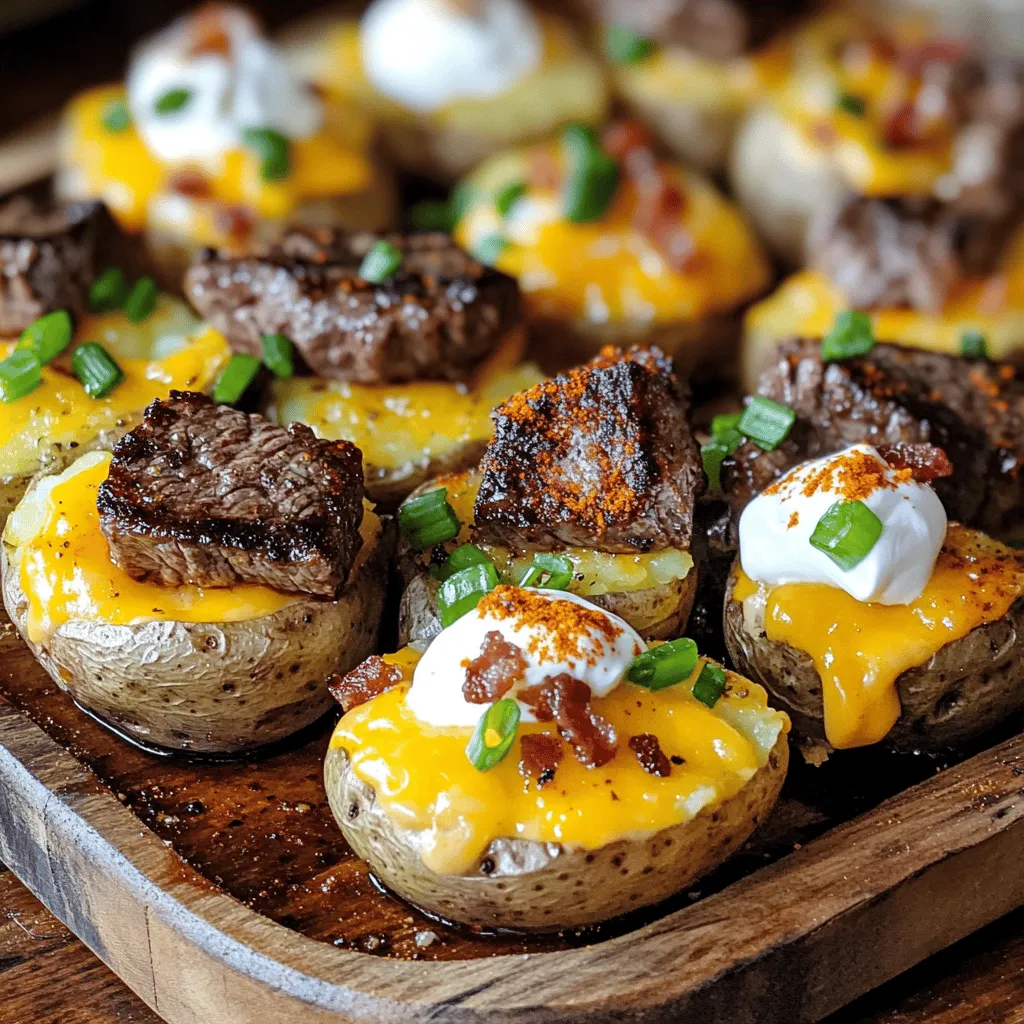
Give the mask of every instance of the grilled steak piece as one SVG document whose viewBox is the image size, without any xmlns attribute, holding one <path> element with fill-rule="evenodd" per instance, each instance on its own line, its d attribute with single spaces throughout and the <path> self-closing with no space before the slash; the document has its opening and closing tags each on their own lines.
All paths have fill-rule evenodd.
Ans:
<svg viewBox="0 0 1024 1024">
<path fill-rule="evenodd" d="M 285 591 L 333 598 L 343 588 L 362 542 L 359 529 L 363 514 L 363 479 L 360 450 L 348 442 L 319 440 L 305 425 L 293 424 L 286 429 L 189 392 L 172 392 L 168 400 L 152 402 L 142 423 L 116 444 L 108 478 L 99 488 L 97 505 L 114 562 L 134 578 L 172 586 L 228 587 L 241 583 L 260 583 Z"/>
<path fill-rule="evenodd" d="M 98 249 L 116 229 L 105 207 L 99 203 L 72 203 L 65 206 L 42 206 L 23 196 L 18 196 L 0 205 L 0 336 L 9 337 L 19 334 L 37 318 L 49 312 L 65 308 L 76 319 L 85 313 L 89 287 L 103 265 L 99 263 Z"/>
<path fill-rule="evenodd" d="M 514 280 L 473 260 L 442 233 L 387 237 L 387 241 L 403 251 L 403 262 L 397 273 L 380 285 L 369 284 L 357 276 L 362 260 L 379 237 L 367 233 L 349 234 L 331 230 L 291 231 L 278 243 L 244 257 L 206 252 L 188 271 L 184 290 L 201 315 L 227 337 L 235 350 L 260 356 L 262 334 L 282 333 L 288 337 L 311 370 L 321 377 L 371 383 L 425 379 L 465 380 L 493 350 L 519 319 L 519 292 Z"/>
<path fill-rule="evenodd" d="M 883 446 L 904 442 L 933 444 L 946 451 L 954 472 L 933 484 L 951 518 L 1004 539 L 1015 536 L 1024 524 L 1024 383 L 1012 366 L 881 344 L 867 356 L 830 364 L 822 361 L 818 341 L 799 341 L 780 346 L 773 365 L 762 375 L 757 392 L 793 407 L 799 417 L 790 435 L 776 452 L 764 453 L 748 442 L 723 466 L 723 483 L 735 514 L 770 482 L 794 464 L 861 442 Z"/>
<path fill-rule="evenodd" d="M 590 363 L 514 396 L 495 411 L 495 434 L 480 465 L 482 479 L 475 506 L 475 524 L 481 536 L 494 542 L 531 547 L 585 546 L 612 552 L 633 552 L 674 547 L 688 550 L 692 533 L 694 503 L 705 485 L 699 453 L 688 423 L 690 392 L 676 377 L 672 361 L 657 349 L 620 352 L 609 347 Z"/>
</svg>

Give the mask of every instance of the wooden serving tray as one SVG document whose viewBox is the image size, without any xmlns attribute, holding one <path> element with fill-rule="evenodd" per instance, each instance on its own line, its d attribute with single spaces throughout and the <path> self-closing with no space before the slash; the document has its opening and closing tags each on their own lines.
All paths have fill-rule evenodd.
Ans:
<svg viewBox="0 0 1024 1024">
<path fill-rule="evenodd" d="M 128 745 L 84 714 L 43 673 L 6 620 L 1 620 L 0 642 L 0 858 L 143 999 L 171 1024 L 339 1022 L 694 1022 L 705 1024 L 812 1022 L 1024 902 L 1020 849 L 1024 836 L 1024 737 L 1012 738 L 957 765 L 942 766 L 918 757 L 896 761 L 851 755 L 814 770 L 796 762 L 779 807 L 746 849 L 706 884 L 659 911 L 587 932 L 538 938 L 478 935 L 433 921 L 382 892 L 345 845 L 328 811 L 320 773 L 331 722 L 259 760 L 231 763 L 168 758 Z"/>
</svg>

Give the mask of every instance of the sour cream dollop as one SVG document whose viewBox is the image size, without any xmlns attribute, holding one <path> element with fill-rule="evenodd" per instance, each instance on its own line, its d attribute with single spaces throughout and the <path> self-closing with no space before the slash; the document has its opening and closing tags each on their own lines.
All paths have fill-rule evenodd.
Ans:
<svg viewBox="0 0 1024 1024">
<path fill-rule="evenodd" d="M 139 47 L 133 57 L 127 79 L 128 100 L 135 125 L 147 147 L 158 159 L 168 162 L 212 159 L 243 145 L 243 132 L 250 128 L 271 128 L 293 140 L 311 137 L 323 124 L 322 104 L 306 85 L 293 77 L 281 52 L 263 37 L 255 20 L 239 7 L 211 7 L 178 20 Z M 177 93 L 177 100 L 167 108 L 166 98 Z"/>
<path fill-rule="evenodd" d="M 459 98 L 499 96 L 538 67 L 543 55 L 543 36 L 536 18 L 521 0 L 375 0 L 363 18 L 360 35 L 363 67 L 371 83 L 381 93 L 418 112 L 431 112 Z"/>
<path fill-rule="evenodd" d="M 578 596 L 563 592 L 501 586 L 485 597 L 476 608 L 437 635 L 416 667 L 406 703 L 419 720 L 438 727 L 475 727 L 487 706 L 466 701 L 463 692 L 467 664 L 479 655 L 489 632 L 495 631 L 520 649 L 527 664 L 524 676 L 505 696 L 513 699 L 519 690 L 542 683 L 565 672 L 587 684 L 596 698 L 606 695 L 620 683 L 633 659 L 647 648 L 642 639 L 625 621 Z M 528 705 L 519 701 L 523 721 L 537 721 Z"/>
<path fill-rule="evenodd" d="M 947 518 L 941 502 L 931 487 L 911 479 L 908 471 L 891 468 L 872 446 L 862 444 L 798 466 L 748 504 L 739 523 L 740 559 L 743 571 L 753 580 L 772 586 L 790 583 L 818 583 L 840 588 L 859 601 L 886 604 L 908 604 L 920 597 L 931 575 L 946 534 Z M 861 500 L 883 522 L 882 534 L 865 558 L 851 570 L 843 570 L 828 555 L 811 545 L 810 538 L 818 522 L 833 504 L 842 500 Z"/>
</svg>

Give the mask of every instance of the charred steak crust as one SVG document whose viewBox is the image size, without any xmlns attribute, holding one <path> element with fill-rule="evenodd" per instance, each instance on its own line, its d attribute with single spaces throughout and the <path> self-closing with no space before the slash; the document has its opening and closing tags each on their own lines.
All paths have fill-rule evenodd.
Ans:
<svg viewBox="0 0 1024 1024">
<path fill-rule="evenodd" d="M 86 313 L 88 289 L 99 270 L 97 251 L 106 234 L 114 231 L 113 221 L 101 203 L 73 203 L 62 206 L 42 206 L 23 196 L 18 196 L 0 205 L 0 336 L 16 335 L 45 313 L 65 308 L 76 319 Z"/>
<path fill-rule="evenodd" d="M 216 404 L 202 394 L 172 391 L 169 399 L 152 402 L 143 422 L 115 445 L 109 477 L 98 490 L 97 505 L 114 562 L 134 578 L 172 586 L 187 584 L 212 587 L 258 582 L 285 591 L 334 598 L 344 586 L 362 542 L 359 530 L 363 514 L 363 477 L 360 450 L 348 442 L 320 440 L 305 425 L 274 426 L 261 417 Z"/>
<path fill-rule="evenodd" d="M 496 543 L 540 547 L 578 546 L 629 553 L 674 547 L 688 550 L 692 535 L 694 503 L 705 485 L 699 452 L 688 422 L 690 391 L 676 376 L 672 360 L 656 349 L 622 352 L 608 347 L 592 362 L 514 396 L 496 410 L 494 436 L 481 463 L 481 483 L 475 506 L 475 523 L 479 535 Z"/>
<path fill-rule="evenodd" d="M 822 362 L 818 341 L 797 341 L 780 346 L 773 364 L 762 376 L 757 393 L 792 406 L 799 417 L 790 436 L 776 452 L 764 453 L 747 443 L 724 466 L 723 484 L 736 513 L 756 494 L 794 464 L 861 442 L 877 445 L 929 443 L 944 449 L 953 466 L 953 474 L 933 482 L 950 518 L 1002 538 L 1014 537 L 1024 524 L 1024 479 L 1020 470 L 1024 451 L 1024 384 L 1012 366 L 883 344 L 876 345 L 868 356 L 832 363 Z"/>
<path fill-rule="evenodd" d="M 223 333 L 235 350 L 260 356 L 262 334 L 281 333 L 288 337 L 311 370 L 319 376 L 364 383 L 397 382 L 424 379 L 465 380 L 518 322 L 521 313 L 516 281 L 473 260 L 443 233 L 386 236 L 386 240 L 403 252 L 403 263 L 396 274 L 380 285 L 369 284 L 357 276 L 363 258 L 380 236 L 323 229 L 314 231 L 290 230 L 280 242 L 243 258 L 208 251 L 188 270 L 185 292 L 205 319 Z"/>
</svg>

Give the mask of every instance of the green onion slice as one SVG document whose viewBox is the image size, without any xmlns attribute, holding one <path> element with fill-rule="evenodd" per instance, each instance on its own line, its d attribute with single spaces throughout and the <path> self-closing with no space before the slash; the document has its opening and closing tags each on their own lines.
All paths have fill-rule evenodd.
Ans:
<svg viewBox="0 0 1024 1024">
<path fill-rule="evenodd" d="M 651 648 L 635 658 L 627 671 L 627 680 L 653 691 L 657 691 L 677 684 L 689 678 L 695 669 L 699 658 L 697 645 L 691 638 L 681 638 Z"/>
<path fill-rule="evenodd" d="M 795 411 L 788 406 L 762 396 L 754 396 L 747 405 L 738 423 L 738 432 L 751 439 L 763 450 L 768 451 L 774 450 L 788 435 L 796 418 Z"/>
<path fill-rule="evenodd" d="M 215 384 L 213 395 L 214 401 L 221 404 L 235 404 L 240 400 L 259 372 L 261 365 L 260 360 L 248 354 L 234 354 Z"/>
<path fill-rule="evenodd" d="M 724 668 L 706 661 L 691 691 L 694 698 L 708 707 L 713 708 L 724 694 L 726 689 L 727 674 Z"/>
<path fill-rule="evenodd" d="M 476 203 L 480 197 L 481 191 L 479 187 L 467 181 L 462 181 L 452 189 L 449 199 L 449 203 L 453 227 L 463 218 Z"/>
<path fill-rule="evenodd" d="M 506 185 L 497 192 L 494 200 L 497 211 L 502 218 L 506 217 L 515 203 L 528 191 L 528 185 L 522 181 L 515 181 Z"/>
<path fill-rule="evenodd" d="M 154 279 L 149 276 L 144 276 L 135 283 L 124 302 L 123 308 L 126 316 L 132 323 L 142 323 L 154 312 L 158 295 L 158 287 Z"/>
<path fill-rule="evenodd" d="M 574 223 L 589 223 L 601 218 L 607 210 L 618 187 L 619 173 L 616 163 L 600 147 L 596 134 L 590 126 L 579 124 L 571 124 L 563 131 L 563 145 L 570 170 L 564 188 L 564 203 L 566 219 Z"/>
<path fill-rule="evenodd" d="M 711 427 L 712 431 L 712 438 L 701 447 L 702 464 L 712 490 L 721 490 L 721 468 L 725 459 L 734 453 L 746 438 L 739 428 L 743 413 L 717 415 L 713 418 Z"/>
<path fill-rule="evenodd" d="M 73 334 L 73 326 L 70 316 L 66 310 L 57 310 L 40 317 L 25 329 L 16 345 L 16 349 L 31 351 L 43 366 L 67 349 L 71 342 Z"/>
<path fill-rule="evenodd" d="M 72 356 L 72 368 L 87 394 L 94 399 L 103 399 L 125 380 L 124 373 L 115 361 L 99 343 L 90 341 L 77 347 Z"/>
<path fill-rule="evenodd" d="M 90 287 L 88 295 L 88 306 L 91 311 L 97 313 L 109 312 L 122 307 L 128 295 L 129 289 L 125 276 L 119 268 L 109 267 L 99 274 Z"/>
<path fill-rule="evenodd" d="M 833 327 L 823 340 L 821 350 L 822 358 L 826 361 L 833 361 L 869 354 L 875 343 L 871 322 L 868 316 L 863 313 L 846 309 L 838 314 Z"/>
<path fill-rule="evenodd" d="M 266 182 L 278 181 L 287 178 L 291 171 L 291 149 L 289 139 L 273 128 L 246 128 L 242 133 L 242 141 L 257 152 L 261 161 L 261 179 Z"/>
<path fill-rule="evenodd" d="M 263 363 L 276 378 L 284 380 L 289 379 L 294 375 L 294 349 L 291 341 L 284 334 L 276 333 L 262 335 L 262 341 Z"/>
<path fill-rule="evenodd" d="M 5 403 L 11 403 L 30 394 L 42 383 L 41 364 L 34 351 L 26 349 L 16 350 L 0 362 L 0 399 Z"/>
<path fill-rule="evenodd" d="M 451 232 L 454 227 L 454 220 L 452 204 L 446 201 L 426 200 L 413 205 L 409 212 L 409 224 L 416 231 L 436 231 Z"/>
<path fill-rule="evenodd" d="M 112 133 L 120 133 L 128 129 L 132 122 L 130 110 L 125 100 L 117 99 L 108 103 L 104 109 L 101 120 L 104 127 Z"/>
<path fill-rule="evenodd" d="M 359 268 L 359 276 L 365 281 L 372 284 L 381 284 L 396 273 L 402 265 L 403 255 L 401 251 L 393 245 L 385 240 L 377 240 L 366 254 Z"/>
<path fill-rule="evenodd" d="M 155 102 L 154 109 L 157 114 L 164 116 L 177 113 L 190 103 L 193 95 L 192 90 L 185 88 L 175 88 L 163 93 Z"/>
<path fill-rule="evenodd" d="M 524 587 L 533 587 L 562 591 L 567 590 L 573 579 L 573 564 L 567 557 L 548 553 L 536 553 L 519 586 Z"/>
<path fill-rule="evenodd" d="M 863 117 L 866 110 L 866 104 L 864 100 L 859 97 L 846 92 L 840 91 L 836 98 L 836 108 L 857 117 Z"/>
<path fill-rule="evenodd" d="M 460 525 L 457 515 L 447 500 L 447 488 L 440 488 L 406 501 L 399 509 L 399 527 L 402 534 L 414 550 L 423 550 L 452 539 L 458 536 Z"/>
<path fill-rule="evenodd" d="M 476 769 L 482 772 L 490 770 L 503 760 L 511 747 L 516 735 L 521 715 L 518 703 L 514 699 L 503 698 L 490 706 L 484 713 L 479 721 L 466 749 L 467 757 Z"/>
<path fill-rule="evenodd" d="M 472 251 L 473 257 L 486 266 L 495 266 L 510 243 L 503 235 L 493 233 L 485 236 L 476 243 Z"/>
<path fill-rule="evenodd" d="M 730 436 L 738 432 L 743 413 L 739 412 L 740 413 L 720 414 L 713 417 L 711 425 L 711 432 L 713 437 L 721 437 Z"/>
<path fill-rule="evenodd" d="M 988 359 L 987 342 L 985 335 L 975 330 L 966 330 L 961 334 L 960 345 L 960 350 L 962 357 L 970 359 Z"/>
<path fill-rule="evenodd" d="M 493 564 L 488 562 L 473 565 L 454 574 L 443 583 L 438 592 L 438 603 L 442 628 L 446 628 L 474 609 L 483 597 L 497 586 L 499 581 L 497 572 Z"/>
<path fill-rule="evenodd" d="M 492 561 L 485 552 L 474 544 L 467 543 L 454 549 L 442 565 L 435 566 L 431 571 L 435 578 L 443 582 L 457 572 L 478 564 L 490 563 Z"/>
<path fill-rule="evenodd" d="M 851 571 L 869 554 L 883 532 L 883 524 L 876 514 L 861 501 L 838 501 L 826 511 L 817 524 L 810 538 L 811 545 L 825 554 L 844 571 Z"/>
<path fill-rule="evenodd" d="M 604 50 L 608 60 L 617 65 L 629 65 L 638 63 L 651 56 L 655 49 L 654 45 L 649 39 L 627 27 L 619 25 L 607 25 L 604 32 Z"/>
</svg>

